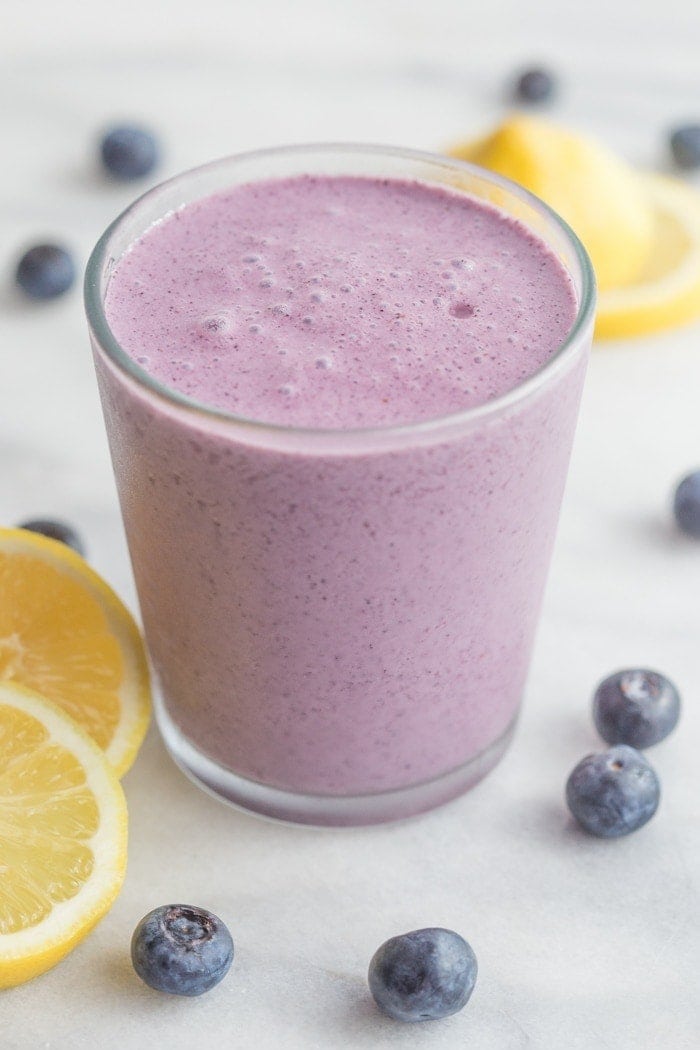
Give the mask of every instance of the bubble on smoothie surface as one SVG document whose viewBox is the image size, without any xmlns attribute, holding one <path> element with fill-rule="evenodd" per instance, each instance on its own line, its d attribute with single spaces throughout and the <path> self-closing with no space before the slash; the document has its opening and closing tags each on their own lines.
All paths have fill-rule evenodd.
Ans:
<svg viewBox="0 0 700 1050">
<path fill-rule="evenodd" d="M 207 333 L 216 333 L 224 331 L 229 327 L 231 318 L 223 314 L 219 314 L 205 317 L 202 322 L 202 326 Z"/>
<path fill-rule="evenodd" d="M 461 319 L 471 318 L 474 315 L 475 311 L 474 307 L 470 304 L 462 301 L 451 304 L 450 311 L 451 316 Z"/>
</svg>

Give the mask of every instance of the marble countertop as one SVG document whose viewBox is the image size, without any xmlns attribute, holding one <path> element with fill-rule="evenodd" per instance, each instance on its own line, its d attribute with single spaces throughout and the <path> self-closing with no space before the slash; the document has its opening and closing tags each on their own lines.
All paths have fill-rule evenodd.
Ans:
<svg viewBox="0 0 700 1050">
<path fill-rule="evenodd" d="M 275 826 L 229 809 L 196 790 L 172 764 L 153 728 L 125 784 L 131 814 L 129 871 L 122 895 L 96 931 L 55 970 L 1 996 L 2 1050 L 227 1047 L 286 1050 L 406 1048 L 689 1050 L 698 1046 L 700 835 L 697 822 L 700 672 L 698 657 L 700 548 L 672 529 L 668 499 L 678 476 L 700 465 L 700 324 L 661 336 L 596 347 L 589 374 L 562 520 L 522 721 L 516 740 L 498 771 L 461 800 L 420 819 L 389 827 L 331 832 Z M 639 164 L 662 165 L 665 128 L 698 113 L 700 14 L 692 3 L 536 4 L 400 0 L 214 2 L 92 3 L 5 0 L 0 48 L 0 233 L 0 521 L 9 524 L 32 515 L 64 516 L 84 533 L 92 563 L 136 608 L 78 292 L 46 306 L 27 306 L 12 292 L 11 273 L 18 251 L 38 238 L 56 237 L 71 243 L 82 262 L 102 229 L 133 196 L 132 188 L 107 184 L 96 171 L 94 141 L 104 124 L 121 116 L 151 122 L 163 136 L 167 156 L 159 177 L 237 150 L 292 141 L 361 140 L 435 149 L 487 127 L 502 111 L 505 83 L 519 65 L 541 60 L 560 70 L 563 91 L 552 113 L 600 135 Z M 643 831 L 615 843 L 589 839 L 572 827 L 563 804 L 563 785 L 573 763 L 598 745 L 588 712 L 596 681 L 622 665 L 656 666 L 676 679 L 686 700 L 681 727 L 652 753 L 664 787 L 660 812 Z M 478 986 L 466 1010 L 444 1022 L 405 1027 L 379 1016 L 366 990 L 366 966 L 376 947 L 389 936 L 425 925 L 451 926 L 470 940 L 481 963 Z M 203 904 L 226 918 L 236 943 L 236 963 L 225 983 L 194 1001 L 160 997 L 138 982 L 128 961 L 131 931 L 145 911 L 169 900 Z"/>
</svg>

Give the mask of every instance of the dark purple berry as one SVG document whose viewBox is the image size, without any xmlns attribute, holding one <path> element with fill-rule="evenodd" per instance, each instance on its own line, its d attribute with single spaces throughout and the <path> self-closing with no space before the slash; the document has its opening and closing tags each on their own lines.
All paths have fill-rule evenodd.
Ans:
<svg viewBox="0 0 700 1050">
<path fill-rule="evenodd" d="M 131 943 L 131 957 L 134 968 L 143 981 L 156 990 L 184 996 L 198 996 L 209 990 L 221 981 L 231 967 L 234 951 L 233 941 L 226 925 L 216 915 L 202 908 L 183 905 L 168 905 L 154 909 L 141 920 L 134 931 Z"/>
<path fill-rule="evenodd" d="M 582 828 L 591 835 L 604 838 L 621 837 L 638 829 L 648 822 L 657 810 L 660 797 L 660 785 L 655 772 L 642 754 L 629 746 L 620 744 L 602 753 L 588 755 L 574 768 L 566 783 L 566 801 L 572 814 Z"/>
<path fill-rule="evenodd" d="M 75 280 L 76 272 L 72 257 L 67 250 L 57 244 L 40 244 L 29 249 L 20 259 L 16 269 L 16 282 L 26 295 L 35 300 L 48 300 L 60 296 L 70 289 Z"/>
<path fill-rule="evenodd" d="M 678 485 L 675 492 L 673 508 L 676 521 L 681 530 L 695 538 L 700 538 L 700 469 L 685 476 Z"/>
<path fill-rule="evenodd" d="M 159 158 L 158 142 L 153 134 L 145 128 L 127 125 L 114 127 L 106 133 L 101 142 L 101 155 L 104 166 L 111 176 L 124 180 L 131 180 L 141 178 L 149 174 L 157 165 Z"/>
<path fill-rule="evenodd" d="M 477 975 L 477 960 L 472 948 L 459 934 L 444 928 L 426 928 L 391 938 L 378 949 L 370 963 L 368 977 L 371 992 L 378 1006 L 393 1019 L 409 1022 L 437 1019 L 454 1014 L 465 1006 L 473 991 Z"/>
<path fill-rule="evenodd" d="M 78 532 L 70 525 L 60 521 L 49 519 L 31 519 L 20 523 L 17 527 L 40 534 L 59 541 L 70 547 L 80 555 L 85 558 L 85 546 Z"/>
<path fill-rule="evenodd" d="M 545 101 L 552 97 L 556 88 L 556 81 L 550 72 L 542 68 L 533 68 L 522 72 L 516 81 L 515 88 L 516 97 L 520 100 L 531 103 L 537 103 Z"/>
<path fill-rule="evenodd" d="M 593 704 L 594 721 L 600 735 L 610 744 L 624 744 L 643 750 L 663 740 L 676 727 L 680 712 L 680 697 L 677 689 L 669 679 L 657 672 L 645 669 L 630 669 L 618 672 L 606 678 L 596 689 Z"/>
<path fill-rule="evenodd" d="M 674 160 L 677 166 L 685 170 L 692 170 L 700 168 L 700 124 L 687 124 L 679 127 L 672 131 L 669 140 L 670 149 Z"/>
</svg>

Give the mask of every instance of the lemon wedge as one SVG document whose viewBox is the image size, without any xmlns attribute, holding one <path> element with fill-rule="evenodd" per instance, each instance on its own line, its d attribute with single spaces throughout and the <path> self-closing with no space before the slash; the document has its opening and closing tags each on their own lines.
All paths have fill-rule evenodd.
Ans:
<svg viewBox="0 0 700 1050">
<path fill-rule="evenodd" d="M 643 184 L 653 208 L 655 220 L 652 247 L 646 266 L 633 284 L 600 293 L 596 323 L 596 336 L 606 338 L 635 336 L 663 330 L 700 318 L 700 193 L 679 180 L 652 175 L 644 177 Z"/>
<path fill-rule="evenodd" d="M 119 776 L 132 764 L 148 726 L 150 707 L 149 677 L 143 642 L 134 620 L 116 595 L 82 558 L 64 544 L 32 532 L 16 529 L 0 529 L 0 681 L 21 683 L 62 707 L 98 744 Z"/>
<path fill-rule="evenodd" d="M 21 686 L 0 681 L 0 989 L 17 985 L 50 969 L 78 944 L 111 906 L 123 882 L 126 865 L 127 814 L 123 791 L 103 752 L 62 710 Z"/>
<path fill-rule="evenodd" d="M 654 233 L 654 214 L 642 179 L 634 170 L 596 141 L 565 129 L 542 118 L 521 114 L 508 118 L 491 134 L 478 140 L 457 145 L 450 150 L 450 154 L 496 172 L 522 185 L 543 200 L 564 218 L 579 236 L 589 252 L 601 292 L 637 281 L 650 254 Z"/>
</svg>

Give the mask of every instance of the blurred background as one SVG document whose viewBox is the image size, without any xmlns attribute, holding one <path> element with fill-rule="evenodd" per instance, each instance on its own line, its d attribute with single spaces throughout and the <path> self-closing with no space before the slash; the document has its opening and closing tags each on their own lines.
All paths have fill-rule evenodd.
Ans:
<svg viewBox="0 0 700 1050">
<path fill-rule="evenodd" d="M 546 114 L 594 134 L 638 165 L 658 168 L 667 165 L 667 129 L 695 117 L 700 93 L 700 14 L 697 5 L 685 0 L 523 4 L 516 0 L 352 0 L 200 0 L 191 6 L 177 0 L 124 0 L 120 4 L 71 0 L 3 0 L 0 40 L 0 130 L 4 159 L 0 184 L 0 219 L 5 258 L 0 258 L 4 301 L 2 363 L 17 375 L 37 362 L 22 351 L 57 340 L 57 318 L 71 352 L 42 360 L 46 388 L 91 384 L 78 295 L 30 314 L 8 289 L 19 251 L 40 239 L 55 238 L 74 249 L 81 267 L 101 230 L 138 192 L 180 170 L 232 152 L 281 143 L 327 140 L 359 140 L 439 151 L 491 128 L 509 109 L 516 74 L 533 65 L 543 65 L 556 75 L 560 89 Z M 135 184 L 114 184 L 98 170 L 97 139 L 108 125 L 124 120 L 150 125 L 162 142 L 163 162 L 153 176 Z M 64 447 L 81 460 L 105 454 L 100 441 L 90 442 L 64 418 L 54 396 L 45 400 L 35 388 L 33 399 L 4 399 L 3 429 L 24 436 L 64 425 Z M 83 410 L 96 414 L 96 399 L 85 391 Z"/>
<path fill-rule="evenodd" d="M 685 0 L 523 4 L 516 0 L 352 0 L 200 0 L 190 6 L 178 0 L 124 0 L 120 4 L 71 0 L 3 0 L 0 40 L 0 131 L 4 160 L 0 175 L 0 327 L 1 407 L 4 484 L 0 493 L 0 517 L 10 521 L 52 503 L 54 513 L 114 516 L 114 496 L 77 287 L 62 300 L 37 306 L 22 299 L 13 288 L 13 271 L 21 251 L 40 240 L 57 240 L 74 252 L 80 271 L 101 230 L 140 192 L 177 171 L 238 150 L 303 141 L 358 140 L 440 151 L 492 129 L 512 108 L 514 80 L 523 69 L 542 64 L 558 80 L 555 99 L 538 112 L 593 135 L 639 167 L 668 168 L 668 130 L 698 116 L 700 93 L 700 8 Z M 122 121 L 149 125 L 161 141 L 162 161 L 156 172 L 135 184 L 110 181 L 98 167 L 98 141 L 105 128 Z M 616 400 L 619 388 L 656 369 L 660 355 L 667 349 L 667 376 L 689 362 L 687 329 L 612 349 L 598 370 L 616 373 L 600 396 Z M 656 377 L 651 387 L 640 391 L 636 412 L 646 412 L 659 393 Z M 654 459 L 664 455 L 656 440 L 643 451 Z M 52 499 L 33 497 L 48 485 Z M 90 470 L 89 495 L 84 484 L 84 470 Z M 72 408 L 66 412 L 65 393 L 70 391 Z M 690 439 L 685 427 L 677 443 Z"/>
</svg>

